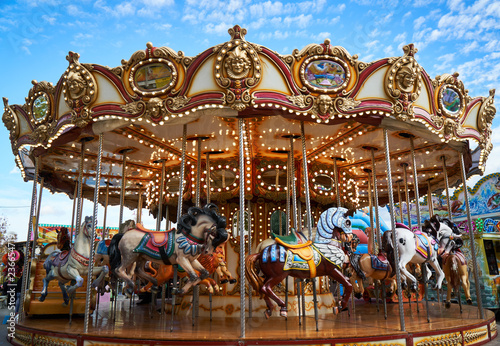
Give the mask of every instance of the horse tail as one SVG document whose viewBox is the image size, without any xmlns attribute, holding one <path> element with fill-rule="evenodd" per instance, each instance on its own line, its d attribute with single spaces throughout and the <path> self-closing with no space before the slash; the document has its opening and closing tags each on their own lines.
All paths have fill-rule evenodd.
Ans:
<svg viewBox="0 0 500 346">
<path fill-rule="evenodd" d="M 122 238 L 124 234 L 116 234 L 112 239 L 108 248 L 108 250 L 110 269 L 111 273 L 114 273 L 116 268 L 120 267 L 121 261 L 121 253 L 118 247 L 119 243 Z"/>
<path fill-rule="evenodd" d="M 262 289 L 264 282 L 262 278 L 258 274 L 256 267 L 257 262 L 260 256 L 260 253 L 257 253 L 247 256 L 245 266 L 245 270 L 246 276 L 249 282 L 255 290 L 259 293 L 262 299 L 261 287 Z"/>
<path fill-rule="evenodd" d="M 387 253 L 391 252 L 393 250 L 392 237 L 392 231 L 387 231 L 383 233 L 382 240 L 382 249 Z"/>
<path fill-rule="evenodd" d="M 459 265 L 459 259 L 455 256 L 451 256 L 450 261 L 450 282 L 449 284 L 454 288 L 459 286 L 460 284 Z"/>
<path fill-rule="evenodd" d="M 355 272 L 356 272 L 357 276 L 363 280 L 366 279 L 366 276 L 362 270 L 360 266 L 360 260 L 362 255 L 360 254 L 351 253 L 353 254 L 349 256 L 350 263 Z"/>
</svg>

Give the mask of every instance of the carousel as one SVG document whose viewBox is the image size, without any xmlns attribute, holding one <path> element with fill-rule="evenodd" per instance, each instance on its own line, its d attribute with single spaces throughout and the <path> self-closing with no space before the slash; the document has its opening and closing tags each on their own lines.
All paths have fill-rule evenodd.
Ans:
<svg viewBox="0 0 500 346">
<path fill-rule="evenodd" d="M 394 210 L 397 202 L 400 206 L 465 182 L 472 172 L 483 172 L 491 147 L 491 126 L 495 113 L 493 89 L 487 97 L 471 97 L 456 72 L 431 78 L 415 57 L 417 50 L 412 44 L 404 46 L 401 55 L 365 63 L 328 39 L 321 43 L 312 43 L 285 56 L 246 40 L 247 30 L 237 25 L 229 29 L 230 39 L 193 57 L 149 43 L 114 68 L 81 61 L 78 53 L 68 52 L 68 66 L 57 83 L 33 81 L 24 105 L 12 105 L 4 98 L 3 122 L 9 131 L 14 157 L 26 181 L 33 180 L 32 208 L 26 245 L 21 308 L 9 341 L 16 345 L 341 345 L 480 345 L 498 336 L 494 314 L 472 296 L 473 305 L 450 304 L 449 299 L 425 300 L 428 290 L 439 289 L 445 276 L 436 257 L 461 232 L 446 218 L 422 219 L 417 206 L 417 222 Z M 370 214 L 369 251 L 397 286 L 396 303 L 382 305 L 382 294 L 372 304 L 354 298 L 347 268 L 350 261 L 352 232 L 350 215 L 363 208 Z M 68 195 L 74 211 L 68 236 L 56 244 L 45 244 L 32 237 L 43 188 Z M 424 275 L 415 277 L 406 270 L 407 249 L 400 244 L 413 242 L 412 231 L 437 237 L 418 246 L 427 247 L 420 262 Z M 106 233 L 106 215 L 101 236 L 97 237 L 98 206 L 120 205 L 120 219 L 107 222 L 121 227 L 112 240 Z M 391 217 L 390 231 L 382 232 L 377 206 L 389 205 Z M 138 306 L 134 295 L 150 287 L 155 304 Z M 146 230 L 141 224 L 141 213 L 149 212 L 157 219 L 156 230 Z M 403 298 L 403 289 L 420 284 L 424 293 L 412 300 Z M 474 245 L 472 241 L 471 278 L 480 297 Z M 96 261 L 99 239 L 104 241 L 109 262 Z M 93 216 L 81 215 L 83 200 L 94 202 Z M 124 207 L 137 210 L 137 220 L 123 220 Z M 108 299 L 104 286 L 124 289 Z M 465 204 L 471 222 L 466 193 Z"/>
</svg>

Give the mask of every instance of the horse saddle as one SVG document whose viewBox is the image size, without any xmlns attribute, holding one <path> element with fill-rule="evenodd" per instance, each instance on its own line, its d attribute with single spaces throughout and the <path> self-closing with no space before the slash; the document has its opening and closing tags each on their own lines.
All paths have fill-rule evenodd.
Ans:
<svg viewBox="0 0 500 346">
<path fill-rule="evenodd" d="M 370 254 L 371 261 L 371 265 L 373 269 L 378 270 L 388 271 L 390 268 L 390 266 L 387 258 L 384 254 L 380 253 L 377 255 L 372 255 Z"/>
<path fill-rule="evenodd" d="M 167 265 L 171 264 L 168 258 L 173 254 L 175 246 L 175 233 L 170 230 L 167 232 L 152 232 L 140 230 L 145 233 L 140 242 L 133 251 L 134 252 L 142 253 L 155 259 L 160 260 L 160 259 Z M 159 233 L 163 233 L 163 238 L 159 234 L 155 240 L 154 236 Z"/>
<path fill-rule="evenodd" d="M 168 239 L 168 235 L 171 231 L 175 230 L 175 228 L 165 231 L 167 232 L 161 231 L 154 231 L 147 229 L 141 224 L 137 223 L 136 225 L 136 229 L 142 232 L 146 233 L 150 235 L 152 244 L 158 247 L 162 247 L 163 246 L 167 243 Z"/>
<path fill-rule="evenodd" d="M 422 233 L 415 233 L 416 241 L 416 251 L 424 258 L 432 257 L 433 251 L 437 251 L 437 242 L 432 238 Z"/>
<path fill-rule="evenodd" d="M 290 234 L 285 236 L 284 235 L 280 235 L 273 233 L 271 233 L 271 238 L 275 239 L 276 241 L 280 240 L 282 244 L 283 243 L 287 244 L 287 246 L 295 245 L 297 244 L 301 245 L 308 241 L 307 240 L 305 236 L 299 232 L 296 232 L 292 227 Z"/>
<path fill-rule="evenodd" d="M 55 253 L 55 256 L 53 260 L 52 261 L 52 265 L 57 267 L 61 267 L 65 265 L 69 259 L 69 257 L 70 251 L 66 250 L 65 250 L 56 255 Z"/>
<path fill-rule="evenodd" d="M 96 251 L 96 253 L 102 255 L 107 255 L 108 253 L 108 249 L 109 245 L 110 244 L 106 245 L 106 241 L 100 241 L 98 244 Z"/>
<path fill-rule="evenodd" d="M 466 259 L 463 253 L 460 250 L 456 250 L 454 254 L 457 258 L 460 261 L 461 265 L 466 265 L 467 263 Z M 451 254 L 447 254 L 442 256 L 443 263 L 443 267 L 445 265 L 447 261 L 451 256 Z"/>
</svg>

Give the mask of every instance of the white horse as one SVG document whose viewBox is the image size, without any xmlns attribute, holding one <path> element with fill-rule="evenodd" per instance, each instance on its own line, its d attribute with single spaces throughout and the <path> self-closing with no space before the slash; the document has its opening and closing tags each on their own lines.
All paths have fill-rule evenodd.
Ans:
<svg viewBox="0 0 500 346">
<path fill-rule="evenodd" d="M 437 276 L 436 283 L 434 288 L 440 289 L 445 276 L 438 262 L 438 244 L 435 238 L 431 235 L 424 232 L 414 233 L 405 225 L 400 223 L 396 223 L 397 238 L 396 242 L 398 246 L 399 254 L 399 262 L 397 266 L 401 272 L 403 281 L 406 285 L 406 279 L 410 279 L 412 283 L 411 289 L 417 290 L 417 280 L 406 268 L 407 263 L 412 263 L 424 265 L 428 262 L 434 269 Z M 386 231 L 383 235 L 383 248 L 389 259 L 394 259 L 393 237 L 392 235 L 393 231 Z M 432 274 L 430 271 L 427 271 L 427 281 Z M 448 227 L 444 222 L 440 227 Z"/>
<path fill-rule="evenodd" d="M 87 216 L 76 238 L 74 245 L 69 252 L 65 251 L 57 250 L 51 253 L 44 263 L 47 274 L 43 281 L 43 287 L 39 301 L 43 302 L 47 295 L 47 289 L 50 281 L 57 279 L 63 295 L 64 305 L 69 304 L 69 298 L 78 288 L 82 286 L 84 280 L 82 276 L 88 276 L 88 269 L 91 246 L 92 226 L 93 222 L 92 217 Z M 93 288 L 99 286 L 108 272 L 108 266 L 98 266 L 93 268 L 93 274 L 98 276 L 96 280 L 92 283 Z M 65 284 L 70 281 L 73 285 L 66 287 Z"/>
</svg>

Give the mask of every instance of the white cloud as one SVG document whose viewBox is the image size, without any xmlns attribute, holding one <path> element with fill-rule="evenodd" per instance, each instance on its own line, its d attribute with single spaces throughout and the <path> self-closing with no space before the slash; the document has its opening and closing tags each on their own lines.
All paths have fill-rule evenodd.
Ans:
<svg viewBox="0 0 500 346">
<path fill-rule="evenodd" d="M 414 28 L 415 30 L 419 30 L 425 21 L 425 17 L 422 16 L 414 20 Z"/>
<path fill-rule="evenodd" d="M 337 11 L 341 13 L 342 12 L 345 10 L 346 6 L 345 4 L 341 4 L 337 6 Z"/>
<path fill-rule="evenodd" d="M 265 2 L 251 5 L 249 9 L 251 17 L 269 17 L 283 15 L 284 13 L 284 7 L 282 3 L 278 1 L 274 2 L 270 1 Z"/>
<path fill-rule="evenodd" d="M 222 22 L 216 25 L 210 23 L 205 26 L 205 31 L 208 33 L 214 34 L 221 35 L 227 34 L 228 28 L 232 26 L 228 23 Z"/>
<path fill-rule="evenodd" d="M 406 32 L 404 32 L 399 34 L 394 38 L 394 42 L 406 42 L 407 36 Z"/>
<path fill-rule="evenodd" d="M 14 174 L 19 175 L 20 173 L 20 171 L 18 167 L 16 166 L 15 165 L 9 173 L 10 174 Z"/>
<path fill-rule="evenodd" d="M 438 74 L 446 73 L 444 72 L 450 72 L 451 67 L 452 67 L 451 63 L 454 59 L 455 58 L 455 54 L 454 53 L 450 53 L 441 56 L 436 59 L 441 63 L 439 64 L 435 64 L 434 66 L 435 72 L 436 70 Z"/>
<path fill-rule="evenodd" d="M 332 18 L 329 23 L 330 25 L 337 24 L 340 20 L 340 16 L 338 16 L 333 18 Z"/>
<path fill-rule="evenodd" d="M 478 49 L 479 45 L 477 41 L 473 41 L 465 45 L 462 51 L 467 54 L 468 53 L 477 49 Z"/>
<path fill-rule="evenodd" d="M 390 45 L 388 46 L 384 49 L 384 54 L 387 56 L 393 56 L 395 55 L 394 48 Z"/>
<path fill-rule="evenodd" d="M 42 19 L 47 22 L 51 25 L 54 25 L 56 21 L 56 18 L 54 17 L 50 17 L 46 15 L 42 15 Z"/>
<path fill-rule="evenodd" d="M 320 32 L 320 33 L 316 35 L 312 35 L 311 38 L 312 40 L 316 42 L 320 42 L 323 43 L 326 38 L 329 38 L 333 35 L 329 32 Z"/>
<path fill-rule="evenodd" d="M 301 15 L 294 17 L 286 17 L 284 18 L 283 23 L 288 27 L 292 26 L 293 27 L 304 28 L 308 26 L 312 22 L 313 18 L 312 14 L 307 15 L 301 14 Z"/>
</svg>

